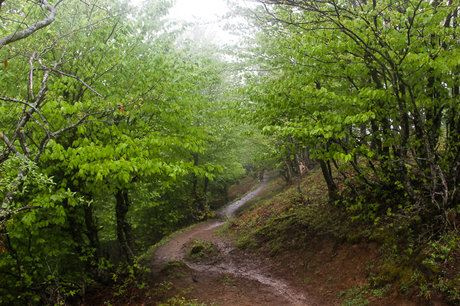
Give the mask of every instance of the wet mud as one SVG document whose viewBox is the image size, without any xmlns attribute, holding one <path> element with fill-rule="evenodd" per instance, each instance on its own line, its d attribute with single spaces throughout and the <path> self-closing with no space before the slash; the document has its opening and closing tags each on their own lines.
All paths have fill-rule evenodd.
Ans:
<svg viewBox="0 0 460 306">
<path fill-rule="evenodd" d="M 183 261 L 190 271 L 190 280 L 186 279 L 178 281 L 179 286 L 191 286 L 191 297 L 196 298 L 199 302 L 214 303 L 221 305 L 320 305 L 311 297 L 300 291 L 286 280 L 278 278 L 271 273 L 270 269 L 273 265 L 270 258 L 261 255 L 247 254 L 237 249 L 229 238 L 217 236 L 215 231 L 226 222 L 220 220 L 228 220 L 233 218 L 236 211 L 261 193 L 266 186 L 266 181 L 238 200 L 221 209 L 218 214 L 221 219 L 200 224 L 174 237 L 167 243 L 156 250 L 153 259 L 155 270 L 160 271 L 163 266 L 172 261 Z M 186 258 L 187 250 L 195 239 L 210 241 L 218 251 L 217 255 L 202 261 L 192 261 Z"/>
</svg>

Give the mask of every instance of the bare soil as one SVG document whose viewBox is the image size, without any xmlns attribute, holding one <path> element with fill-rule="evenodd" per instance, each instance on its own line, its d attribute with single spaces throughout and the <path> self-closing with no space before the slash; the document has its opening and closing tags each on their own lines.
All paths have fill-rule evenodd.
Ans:
<svg viewBox="0 0 460 306">
<path fill-rule="evenodd" d="M 321 305 L 312 296 L 300 291 L 282 277 L 274 275 L 272 268 L 277 265 L 272 259 L 258 254 L 248 254 L 237 249 L 231 239 L 217 235 L 216 230 L 223 225 L 224 221 L 211 221 L 194 227 L 189 230 L 174 237 L 167 243 L 157 249 L 152 259 L 153 270 L 159 283 L 166 281 L 173 283 L 173 287 L 189 299 L 208 304 L 227 305 Z M 187 258 L 187 251 L 196 239 L 211 242 L 217 250 L 217 255 L 204 260 L 194 261 Z M 219 211 L 221 219 L 231 219 L 237 209 L 260 194 L 266 186 L 264 182 L 248 194 Z M 175 261 L 182 261 L 186 265 L 171 275 L 170 271 L 165 272 L 162 268 Z"/>
<path fill-rule="evenodd" d="M 185 233 L 178 235 L 168 243 L 158 249 L 153 258 L 154 267 L 159 282 L 166 281 L 172 282 L 175 288 L 186 292 L 185 297 L 208 304 L 229 305 L 318 305 L 305 294 L 298 291 L 283 279 L 273 275 L 271 269 L 274 265 L 271 259 L 259 255 L 257 256 L 243 253 L 234 247 L 233 243 L 230 239 L 216 235 L 216 229 L 224 223 L 215 221 L 197 226 Z M 186 252 L 196 238 L 211 242 L 218 250 L 218 254 L 208 259 L 197 261 L 193 261 L 186 258 Z M 185 266 L 177 272 L 183 273 L 177 278 L 171 277 L 170 273 L 161 270 L 170 261 L 185 261 Z"/>
</svg>

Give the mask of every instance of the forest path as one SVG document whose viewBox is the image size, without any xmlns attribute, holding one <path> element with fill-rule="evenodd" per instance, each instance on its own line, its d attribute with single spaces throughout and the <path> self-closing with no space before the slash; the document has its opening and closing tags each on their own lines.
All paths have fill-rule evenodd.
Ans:
<svg viewBox="0 0 460 306">
<path fill-rule="evenodd" d="M 173 287 L 184 292 L 186 297 L 201 302 L 220 305 L 319 305 L 313 298 L 308 296 L 296 289 L 297 286 L 282 278 L 274 276 L 271 269 L 274 265 L 271 259 L 260 254 L 248 254 L 237 249 L 231 239 L 217 235 L 216 230 L 223 225 L 225 221 L 210 221 L 196 226 L 175 236 L 168 242 L 157 249 L 153 257 L 154 272 L 160 281 L 165 280 L 171 283 Z M 186 255 L 187 251 L 197 239 L 211 242 L 218 253 L 204 260 L 196 261 L 189 260 Z M 218 212 L 220 217 L 226 219 L 232 219 L 237 209 L 256 197 L 266 188 L 266 182 L 262 182 L 257 188 L 247 194 L 242 198 L 226 206 Z M 186 264 L 179 270 L 172 273 L 170 269 L 164 269 L 173 262 L 182 262 Z"/>
</svg>

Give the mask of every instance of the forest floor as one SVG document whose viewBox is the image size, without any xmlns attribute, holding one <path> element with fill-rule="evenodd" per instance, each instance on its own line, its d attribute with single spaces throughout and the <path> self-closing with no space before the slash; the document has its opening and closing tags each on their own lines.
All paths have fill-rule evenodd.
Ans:
<svg viewBox="0 0 460 306">
<path fill-rule="evenodd" d="M 189 230 L 175 236 L 168 242 L 157 249 L 152 259 L 153 271 L 159 284 L 167 284 L 176 290 L 172 292 L 180 297 L 185 296 L 188 301 L 193 300 L 200 303 L 223 305 L 320 305 L 314 298 L 309 296 L 291 283 L 289 279 L 278 274 L 273 269 L 275 262 L 271 259 L 264 256 L 244 253 L 236 248 L 234 243 L 230 238 L 220 235 L 218 229 L 226 222 L 220 221 L 212 221 L 197 225 Z M 220 211 L 221 216 L 232 218 L 235 211 L 262 192 L 265 187 L 264 182 L 255 189 L 239 200 L 234 202 Z M 209 254 L 204 253 L 194 260 L 190 252 L 193 247 L 207 242 Z"/>
<path fill-rule="evenodd" d="M 235 240 L 222 234 L 222 227 L 231 227 L 232 223 L 226 223 L 220 219 L 200 224 L 176 235 L 165 244 L 157 248 L 150 260 L 157 290 L 148 298 L 142 301 L 145 304 L 159 304 L 158 300 L 162 300 L 165 305 L 180 305 L 185 302 L 210 305 L 394 305 L 420 305 L 421 300 L 411 295 L 401 295 L 395 290 L 386 290 L 392 292 L 377 292 L 366 298 L 361 294 L 368 280 L 369 271 L 368 267 L 380 257 L 377 243 L 342 243 L 338 246 L 334 239 L 325 238 L 307 248 L 286 250 L 278 256 L 268 256 L 269 251 L 249 252 L 236 247 Z M 253 203 L 264 197 L 270 197 L 276 182 L 270 186 L 264 182 L 240 199 L 220 210 L 218 214 L 232 219 L 234 213 L 249 202 Z M 433 301 L 432 305 L 442 305 Z"/>
<path fill-rule="evenodd" d="M 270 199 L 284 188 L 275 178 L 271 182 L 265 182 L 256 186 L 239 200 L 233 202 L 219 211 L 220 218 L 198 224 L 172 235 L 166 242 L 159 244 L 143 264 L 150 268 L 145 288 L 139 290 L 132 288 L 111 299 L 109 305 L 446 305 L 434 295 L 428 303 L 410 291 L 403 294 L 396 289 L 397 284 L 374 290 L 369 289 L 369 275 L 382 259 L 378 243 L 362 241 L 338 243 L 335 238 L 324 235 L 319 239 L 314 239 L 301 247 L 295 247 L 296 242 L 292 242 L 293 247 L 283 243 L 283 250 L 274 255 L 269 244 L 259 246 L 252 250 L 239 246 L 236 236 L 228 233 L 238 231 L 239 223 L 248 223 L 247 216 L 253 213 L 249 209 L 241 218 L 228 221 L 241 206 L 251 206 L 266 198 Z M 249 190 L 249 187 L 241 187 L 234 193 L 241 194 Z"/>
</svg>

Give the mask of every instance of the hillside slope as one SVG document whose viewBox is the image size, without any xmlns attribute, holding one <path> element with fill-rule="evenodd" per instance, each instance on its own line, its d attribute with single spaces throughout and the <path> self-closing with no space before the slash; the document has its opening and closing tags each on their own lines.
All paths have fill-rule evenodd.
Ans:
<svg viewBox="0 0 460 306">
<path fill-rule="evenodd" d="M 352 215 L 336 204 L 332 204 L 327 201 L 327 188 L 319 170 L 313 170 L 302 181 L 302 196 L 298 192 L 296 186 L 286 186 L 281 179 L 273 182 L 267 190 L 263 200 L 255 202 L 240 213 L 240 217 L 228 225 L 228 232 L 236 241 L 238 247 L 246 251 L 261 254 L 270 254 L 276 264 L 272 269 L 274 273 L 290 279 L 306 292 L 313 294 L 326 305 L 434 305 L 457 304 L 459 289 L 459 264 L 458 235 L 453 234 L 451 245 L 445 245 L 443 260 L 439 260 L 438 255 L 429 247 L 436 245 L 440 246 L 443 242 L 432 242 L 415 246 L 409 244 L 397 229 L 389 230 L 385 228 L 385 224 L 368 224 L 364 222 L 352 221 Z M 410 248 L 418 249 L 410 254 L 406 250 Z M 427 259 L 433 259 L 430 266 Z"/>
</svg>

